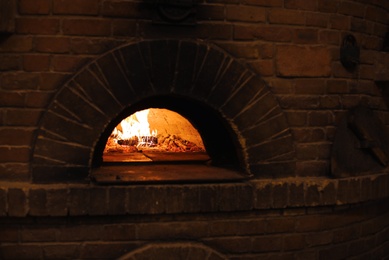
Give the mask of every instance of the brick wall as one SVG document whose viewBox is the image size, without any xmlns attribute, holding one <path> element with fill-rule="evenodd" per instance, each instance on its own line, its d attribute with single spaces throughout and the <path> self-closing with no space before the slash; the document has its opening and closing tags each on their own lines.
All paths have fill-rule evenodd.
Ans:
<svg viewBox="0 0 389 260">
<path fill-rule="evenodd" d="M 359 178 L 329 179 L 331 147 L 338 124 L 348 109 L 360 105 L 373 109 L 385 125 L 389 125 L 387 109 L 388 54 L 381 52 L 384 34 L 388 31 L 388 16 L 389 6 L 386 0 L 365 1 L 343 0 L 222 0 L 198 1 L 195 6 L 197 22 L 195 26 L 173 26 L 153 23 L 156 14 L 153 4 L 147 1 L 94 0 L 15 0 L 0 2 L 0 10 L 6 10 L 5 3 L 15 3 L 15 16 L 0 21 L 0 175 L 0 256 L 5 259 L 24 258 L 80 258 L 119 257 L 129 252 L 128 258 L 164 253 L 185 255 L 189 251 L 219 259 L 256 259 L 260 257 L 287 257 L 301 259 L 381 258 L 388 255 L 388 180 L 386 171 Z M 293 140 L 296 168 L 293 176 L 307 177 L 301 186 L 295 178 L 270 179 L 217 188 L 207 184 L 203 190 L 165 185 L 154 187 L 133 186 L 119 187 L 97 187 L 92 184 L 32 184 L 31 158 L 40 120 L 54 98 L 67 81 L 104 54 L 128 44 L 153 39 L 192 40 L 219 47 L 264 80 L 284 113 Z M 339 50 L 343 37 L 350 33 L 355 36 L 361 49 L 360 63 L 355 71 L 349 72 L 340 63 Z M 145 191 L 158 195 L 162 192 L 168 202 L 158 206 L 153 204 L 155 197 Z M 129 204 L 129 198 L 138 198 L 140 193 L 150 204 Z M 193 197 L 198 198 L 200 193 L 208 199 L 192 203 Z M 108 209 L 100 204 L 101 200 L 110 205 Z M 13 5 L 7 8 L 13 14 Z"/>
</svg>

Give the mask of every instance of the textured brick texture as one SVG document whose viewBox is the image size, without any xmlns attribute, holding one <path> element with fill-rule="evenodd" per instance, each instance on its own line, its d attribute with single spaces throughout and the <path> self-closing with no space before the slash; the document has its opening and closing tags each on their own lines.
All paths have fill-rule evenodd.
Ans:
<svg viewBox="0 0 389 260">
<path fill-rule="evenodd" d="M 0 0 L 0 259 L 114 259 L 122 256 L 127 259 L 163 258 L 200 259 L 386 259 L 389 254 L 389 230 L 387 201 L 389 188 L 387 172 L 377 172 L 354 178 L 331 179 L 331 149 L 338 124 L 348 110 L 358 105 L 373 109 L 385 125 L 389 124 L 387 95 L 389 59 L 387 53 L 382 52 L 383 38 L 388 29 L 389 1 L 331 0 L 216 0 L 195 2 L 196 23 L 189 26 L 158 23 L 155 5 L 149 1 L 123 0 Z M 225 131 L 232 134 L 230 145 L 209 151 L 217 160 L 236 152 L 235 158 L 246 174 L 251 173 L 252 180 L 237 183 L 100 186 L 88 182 L 93 155 L 100 137 L 107 125 L 126 108 L 152 95 L 167 95 L 185 97 L 189 106 L 211 108 L 201 111 L 211 123 L 213 111 L 224 120 Z M 361 50 L 360 63 L 354 72 L 346 70 L 340 62 L 339 48 L 343 38 L 348 32 L 354 35 Z M 182 106 L 182 111 L 201 123 L 196 114 Z M 212 140 L 217 134 L 205 131 L 207 140 Z M 37 182 L 52 182 L 45 186 Z"/>
</svg>

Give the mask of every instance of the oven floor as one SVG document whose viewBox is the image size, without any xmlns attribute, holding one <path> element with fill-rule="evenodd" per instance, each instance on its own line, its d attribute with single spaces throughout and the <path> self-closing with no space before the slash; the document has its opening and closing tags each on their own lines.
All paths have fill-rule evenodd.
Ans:
<svg viewBox="0 0 389 260">
<path fill-rule="evenodd" d="M 238 170 L 211 166 L 206 164 L 210 159 L 206 153 L 182 153 L 160 152 L 141 152 L 143 153 L 119 154 L 104 156 L 104 164 L 99 168 L 94 169 L 91 175 L 92 179 L 100 184 L 117 184 L 140 183 L 193 183 L 216 182 L 223 182 L 240 181 L 248 178 Z"/>
</svg>

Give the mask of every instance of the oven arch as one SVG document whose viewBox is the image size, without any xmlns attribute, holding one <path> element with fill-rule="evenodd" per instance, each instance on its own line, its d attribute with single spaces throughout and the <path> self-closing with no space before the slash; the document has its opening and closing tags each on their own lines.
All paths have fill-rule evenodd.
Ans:
<svg viewBox="0 0 389 260">
<path fill-rule="evenodd" d="M 215 45 L 201 41 L 187 40 L 146 40 L 128 44 L 109 51 L 84 67 L 59 88 L 41 119 L 32 154 L 32 178 L 34 182 L 81 181 L 87 179 L 92 167 L 95 150 L 102 134 L 116 117 L 129 108 L 134 108 L 137 104 L 160 97 L 171 99 L 180 98 L 194 104 L 204 106 L 222 119 L 228 132 L 234 136 L 233 144 L 240 164 L 246 173 L 259 177 L 292 176 L 295 169 L 295 154 L 292 136 L 284 114 L 273 94 L 263 80 L 246 66 Z"/>
</svg>

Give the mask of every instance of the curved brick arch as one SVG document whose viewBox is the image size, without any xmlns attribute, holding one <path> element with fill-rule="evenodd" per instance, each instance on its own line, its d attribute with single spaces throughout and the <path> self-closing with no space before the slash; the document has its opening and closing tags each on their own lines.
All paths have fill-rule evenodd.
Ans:
<svg viewBox="0 0 389 260">
<path fill-rule="evenodd" d="M 120 257 L 119 260 L 123 260 L 150 259 L 212 259 L 227 260 L 228 258 L 222 254 L 213 249 L 209 247 L 199 243 L 189 242 L 175 242 L 173 243 L 153 243 L 143 246 Z"/>
<path fill-rule="evenodd" d="M 42 117 L 32 157 L 32 176 L 35 181 L 79 180 L 87 176 L 91 168 L 94 150 L 102 134 L 116 117 L 129 107 L 151 97 L 161 96 L 170 97 L 181 97 L 206 107 L 215 112 L 226 124 L 235 139 L 235 148 L 245 171 L 258 177 L 287 176 L 294 174 L 295 158 L 292 138 L 284 115 L 275 98 L 261 78 L 222 50 L 212 45 L 195 41 L 160 40 L 156 41 L 143 41 L 120 47 L 105 54 L 82 69 L 60 88 Z"/>
</svg>

